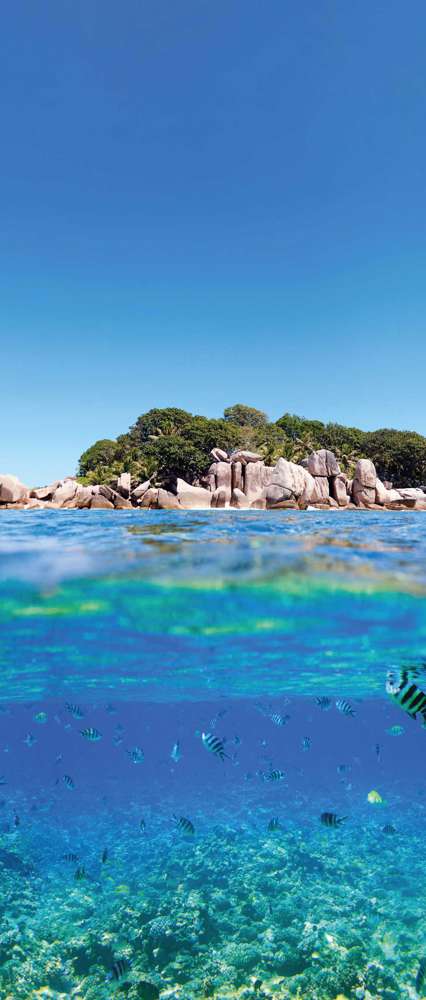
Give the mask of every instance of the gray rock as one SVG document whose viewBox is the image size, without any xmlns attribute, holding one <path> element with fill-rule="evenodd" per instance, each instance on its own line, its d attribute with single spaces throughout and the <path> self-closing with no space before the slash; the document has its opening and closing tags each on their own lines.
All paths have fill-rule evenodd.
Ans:
<svg viewBox="0 0 426 1000">
<path fill-rule="evenodd" d="M 82 509 L 90 507 L 93 496 L 94 495 L 91 487 L 86 486 L 78 485 L 78 487 L 73 501 L 78 509 Z"/>
<path fill-rule="evenodd" d="M 263 488 L 262 496 L 265 500 L 268 507 L 273 506 L 280 501 L 292 499 L 292 494 L 291 490 L 285 487 L 274 484 L 271 484 Z"/>
<path fill-rule="evenodd" d="M 210 453 L 213 458 L 215 462 L 229 462 L 230 460 L 228 456 L 227 452 L 222 449 L 218 448 L 213 448 Z"/>
<path fill-rule="evenodd" d="M 139 502 L 139 506 L 142 508 L 146 508 L 155 507 L 157 504 L 159 490 L 156 488 L 150 487 L 143 495 Z"/>
<path fill-rule="evenodd" d="M 354 482 L 356 481 L 363 486 L 375 489 L 377 477 L 375 467 L 372 461 L 368 459 L 360 459 L 357 463 L 354 478 Z"/>
<path fill-rule="evenodd" d="M 243 492 L 243 481 L 242 466 L 241 462 L 232 462 L 231 469 L 231 486 L 232 490 L 238 490 Z"/>
<path fill-rule="evenodd" d="M 77 493 L 78 485 L 73 479 L 66 479 L 55 491 L 52 498 L 55 504 L 61 507 L 66 502 L 73 499 Z"/>
<path fill-rule="evenodd" d="M 247 464 L 253 462 L 257 462 L 262 461 L 262 455 L 246 450 L 237 450 L 231 453 L 230 458 L 231 462 L 240 462 L 243 464 Z"/>
<path fill-rule="evenodd" d="M 0 474 L 0 501 L 4 503 L 14 503 L 29 498 L 30 494 L 29 490 L 16 476 L 7 474 Z"/>
<path fill-rule="evenodd" d="M 280 458 L 277 462 L 271 474 L 271 481 L 272 485 L 279 485 L 289 492 L 295 499 L 302 498 L 304 502 L 309 502 L 311 497 L 315 491 L 315 481 L 307 470 L 296 464 Z"/>
<path fill-rule="evenodd" d="M 132 509 L 132 504 L 130 500 L 125 498 L 120 494 L 116 492 L 113 497 L 111 502 L 113 503 L 115 509 Z"/>
<path fill-rule="evenodd" d="M 310 501 L 312 503 L 320 503 L 329 498 L 329 479 L 326 477 L 318 477 L 320 476 L 314 478 L 315 485 L 315 489 Z"/>
<path fill-rule="evenodd" d="M 134 500 L 139 500 L 143 495 L 150 487 L 150 479 L 149 479 L 139 484 L 132 492 L 131 495 Z"/>
<path fill-rule="evenodd" d="M 227 487 L 220 487 L 212 494 L 211 506 L 217 508 L 223 508 L 229 505 L 231 498 L 231 489 Z"/>
<path fill-rule="evenodd" d="M 352 497 L 356 506 L 364 506 L 368 507 L 376 503 L 376 491 L 374 487 L 363 486 L 359 481 L 355 479 L 353 484 Z"/>
<path fill-rule="evenodd" d="M 261 497 L 259 497 L 251 502 L 250 504 L 250 508 L 253 509 L 262 509 L 262 510 L 266 509 L 267 504 L 265 499 Z"/>
<path fill-rule="evenodd" d="M 248 499 L 252 500 L 261 495 L 263 487 L 263 470 L 264 466 L 262 461 L 251 462 L 244 467 L 244 492 Z"/>
<path fill-rule="evenodd" d="M 128 499 L 130 495 L 131 489 L 131 476 L 129 472 L 124 472 L 118 477 L 117 482 L 117 491 L 124 497 Z"/>
<path fill-rule="evenodd" d="M 378 477 L 376 481 L 375 492 L 375 502 L 380 505 L 384 505 L 388 500 L 388 490 L 380 480 Z"/>
<path fill-rule="evenodd" d="M 231 499 L 231 506 L 232 506 L 238 509 L 244 509 L 250 507 L 250 502 L 243 492 L 239 488 L 235 488 L 232 492 Z"/>
<path fill-rule="evenodd" d="M 212 493 L 202 487 L 195 487 L 187 483 L 181 479 L 177 479 L 177 494 L 181 507 L 188 509 L 202 509 L 211 507 Z"/>
<path fill-rule="evenodd" d="M 218 461 L 215 466 L 216 488 L 218 489 L 223 488 L 231 490 L 231 465 L 222 461 Z"/>
<path fill-rule="evenodd" d="M 166 510 L 180 510 L 181 508 L 178 499 L 174 494 L 169 491 L 160 488 L 158 489 L 157 504 L 158 508 Z"/>
<path fill-rule="evenodd" d="M 334 453 L 326 449 L 321 449 L 314 452 L 308 457 L 307 464 L 307 468 L 310 474 L 315 477 L 328 477 L 340 475 L 340 468 Z"/>
<path fill-rule="evenodd" d="M 114 504 L 101 494 L 93 495 L 90 505 L 90 509 L 114 509 Z"/>
<path fill-rule="evenodd" d="M 426 496 L 423 490 L 419 488 L 400 488 L 399 492 L 403 499 L 413 499 L 417 500 L 422 501 L 426 500 Z"/>
<path fill-rule="evenodd" d="M 341 473 L 341 474 L 331 479 L 331 494 L 333 499 L 337 502 L 338 506 L 347 506 L 349 502 L 349 496 L 347 492 L 347 480 L 345 475 Z"/>
<path fill-rule="evenodd" d="M 55 491 L 61 486 L 62 482 L 61 480 L 58 480 L 47 486 L 31 490 L 30 496 L 37 499 L 42 500 L 47 500 L 52 498 Z"/>
</svg>

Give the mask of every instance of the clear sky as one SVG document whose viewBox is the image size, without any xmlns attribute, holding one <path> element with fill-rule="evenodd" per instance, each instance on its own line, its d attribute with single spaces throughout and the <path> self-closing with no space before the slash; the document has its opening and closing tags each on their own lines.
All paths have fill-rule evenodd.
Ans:
<svg viewBox="0 0 426 1000">
<path fill-rule="evenodd" d="M 80 452 L 99 437 L 115 437 L 151 406 L 175 405 L 213 416 L 236 401 L 264 408 L 274 420 L 285 411 L 372 428 L 385 425 L 426 431 L 426 246 L 426 5 L 421 0 L 220 0 L 15 0 L 2 6 L 0 77 L 0 338 L 0 468 L 34 485 L 75 471 Z"/>
</svg>

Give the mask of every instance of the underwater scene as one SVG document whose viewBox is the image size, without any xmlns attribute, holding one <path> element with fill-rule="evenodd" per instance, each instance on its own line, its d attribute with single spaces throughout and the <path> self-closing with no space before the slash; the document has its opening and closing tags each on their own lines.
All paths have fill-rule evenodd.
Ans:
<svg viewBox="0 0 426 1000">
<path fill-rule="evenodd" d="M 415 1000 L 426 995 L 426 521 L 421 512 L 172 511 L 1 512 L 0 526 L 0 1000 L 156 1000 L 263 1000 L 267 998 L 310 1000 Z"/>
</svg>

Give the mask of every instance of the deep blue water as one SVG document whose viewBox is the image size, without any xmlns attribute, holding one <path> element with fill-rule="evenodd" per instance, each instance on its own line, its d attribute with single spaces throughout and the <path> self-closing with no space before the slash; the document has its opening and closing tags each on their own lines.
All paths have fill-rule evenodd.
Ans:
<svg viewBox="0 0 426 1000">
<path fill-rule="evenodd" d="M 426 800 L 425 730 L 385 696 L 385 677 L 389 665 L 420 664 L 426 655 L 426 521 L 422 513 L 201 512 L 69 512 L 2 513 L 0 519 L 0 863 L 3 867 L 0 996 L 19 1000 L 37 996 L 95 998 L 149 996 L 147 981 L 161 998 L 296 996 L 314 1000 L 338 997 L 414 997 L 419 963 L 426 951 L 424 832 Z M 224 760 L 206 750 L 200 733 L 210 732 L 223 743 Z M 322 826 L 319 816 L 328 811 L 346 820 L 333 830 Z M 117 981 L 105 980 L 120 957 L 129 963 Z M 190 819 L 195 835 L 182 833 L 172 816 Z M 355 713 L 347 717 L 335 707 L 343 697 Z M 80 733 L 89 726 L 101 735 L 93 743 Z M 327 711 L 317 706 L 317 697 L 329 697 Z M 140 763 L 131 761 L 135 747 L 144 751 Z M 13 858 L 29 867 L 27 872 L 14 870 Z M 279 830 L 267 830 L 272 818 L 278 818 Z M 267 780 L 274 771 L 283 771 L 280 781 Z M 379 793 L 379 803 L 367 800 L 371 790 Z M 170 756 L 178 741 L 179 760 Z"/>
</svg>

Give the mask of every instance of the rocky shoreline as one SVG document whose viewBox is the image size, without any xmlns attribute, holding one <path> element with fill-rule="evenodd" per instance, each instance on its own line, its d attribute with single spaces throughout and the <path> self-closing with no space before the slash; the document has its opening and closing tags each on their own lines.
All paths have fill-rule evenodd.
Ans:
<svg viewBox="0 0 426 1000">
<path fill-rule="evenodd" d="M 357 462 L 353 479 L 349 479 L 342 471 L 333 452 L 323 449 L 313 452 L 298 465 L 281 457 L 274 466 L 267 466 L 259 454 L 244 450 L 235 451 L 230 454 L 218 448 L 211 451 L 212 463 L 207 474 L 192 484 L 177 478 L 174 492 L 155 484 L 154 477 L 138 483 L 126 471 L 110 484 L 83 485 L 74 477 L 66 477 L 41 488 L 30 488 L 21 483 L 16 476 L 0 474 L 0 509 L 13 510 L 58 509 L 97 509 L 102 510 L 151 509 L 174 510 L 203 509 L 245 509 L 352 510 L 357 509 L 380 510 L 426 510 L 426 492 L 416 487 L 394 489 L 391 483 L 381 481 L 371 460 L 362 458 Z"/>
</svg>

